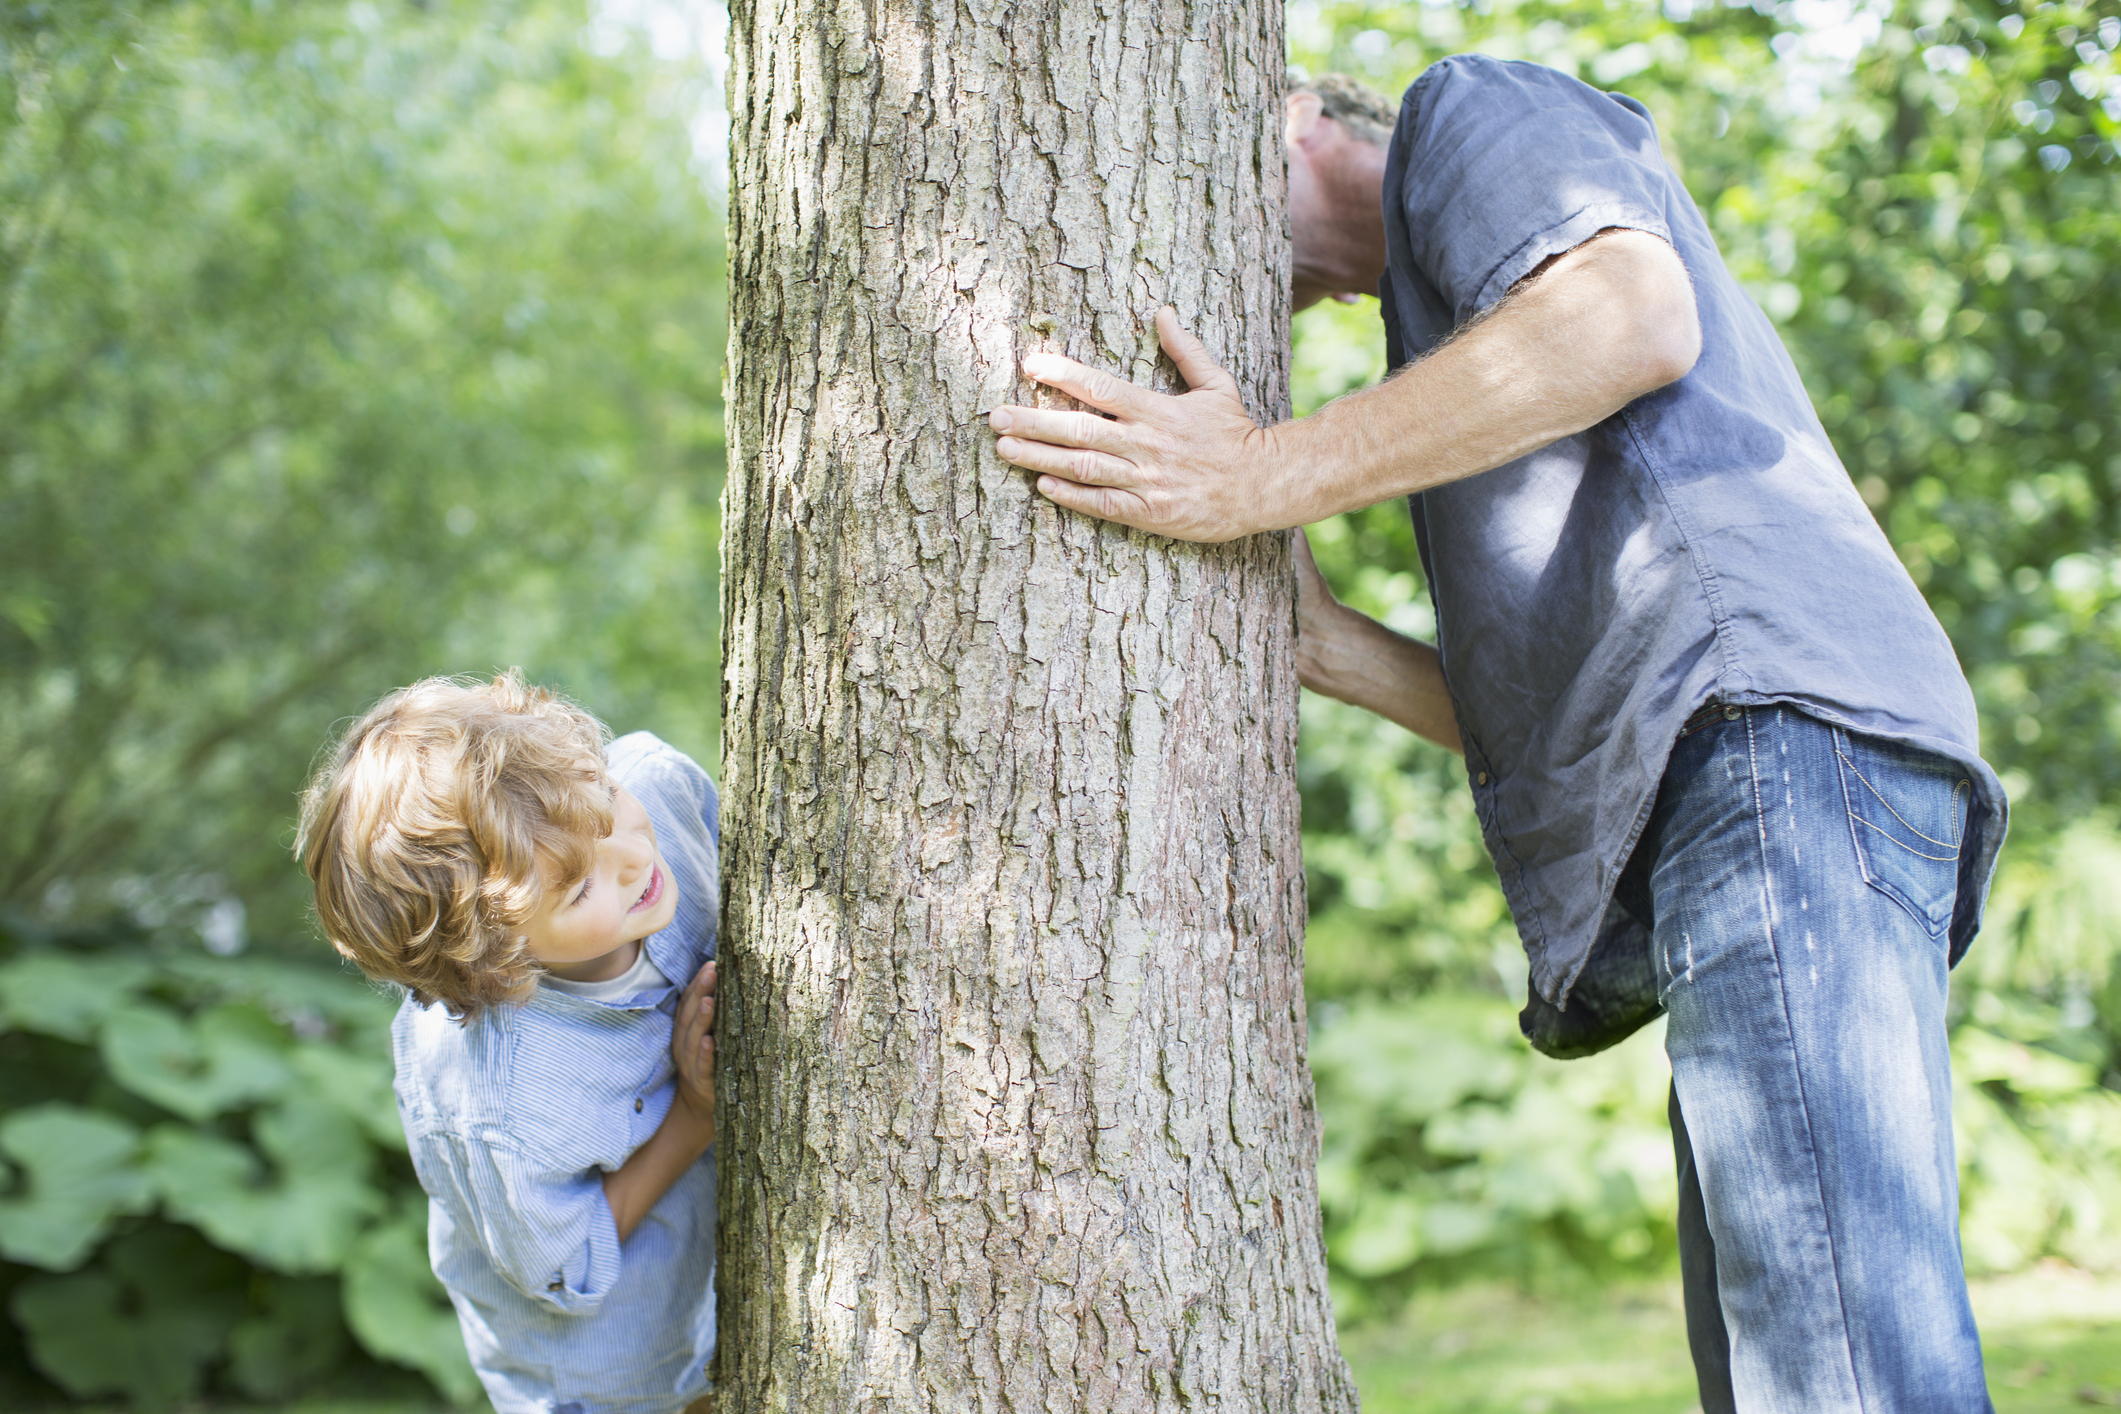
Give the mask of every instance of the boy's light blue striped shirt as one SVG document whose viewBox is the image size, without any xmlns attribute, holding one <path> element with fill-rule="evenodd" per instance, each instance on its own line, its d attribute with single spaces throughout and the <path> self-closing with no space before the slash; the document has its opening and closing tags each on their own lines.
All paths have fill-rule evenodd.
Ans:
<svg viewBox="0 0 2121 1414">
<path fill-rule="evenodd" d="M 396 1091 L 416 1171 L 430 1198 L 429 1255 L 457 1310 L 473 1364 L 499 1414 L 665 1414 L 706 1393 L 715 1337 L 715 1156 L 711 1147 L 620 1245 L 601 1180 L 653 1134 L 676 1096 L 670 1052 L 672 1015 L 683 986 L 714 953 L 718 903 L 718 803 L 715 787 L 697 763 L 647 732 L 614 741 L 607 755 L 610 777 L 644 803 L 679 902 L 672 923 L 646 940 L 647 955 L 671 984 L 618 1002 L 600 1002 L 541 986 L 521 1007 L 492 1009 L 460 1027 L 439 1007 L 402 1006 L 393 1026 Z"/>
</svg>

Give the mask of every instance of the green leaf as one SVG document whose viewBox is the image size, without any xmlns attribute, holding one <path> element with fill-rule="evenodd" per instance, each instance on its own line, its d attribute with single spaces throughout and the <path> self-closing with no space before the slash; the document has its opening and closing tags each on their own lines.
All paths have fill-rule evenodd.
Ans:
<svg viewBox="0 0 2121 1414">
<path fill-rule="evenodd" d="M 342 1030 L 348 1043 L 360 1044 L 385 1037 L 400 1000 L 346 967 L 314 965 L 258 956 L 219 958 L 202 954 L 179 954 L 164 961 L 164 971 L 196 996 L 214 1001 L 249 1001 L 274 1016 L 296 1019 L 298 1032 L 304 1019 L 322 1021 Z"/>
<path fill-rule="evenodd" d="M 355 1119 L 377 1145 L 403 1152 L 407 1147 L 392 1085 L 392 1065 L 387 1051 L 379 1048 L 364 1053 L 351 1048 L 318 1043 L 299 1045 L 291 1058 L 296 1072 L 316 1096 Z"/>
<path fill-rule="evenodd" d="M 130 1091 L 194 1122 L 280 1094 L 294 1078 L 286 1054 L 290 1041 L 283 1029 L 253 1005 L 234 1004 L 215 1007 L 187 1021 L 164 1007 L 141 1002 L 113 1012 L 103 1032 L 102 1050 L 112 1077 Z"/>
<path fill-rule="evenodd" d="M 39 953 L 0 965 L 0 1030 L 20 1029 L 88 1044 L 110 1014 L 127 1004 L 133 994 L 152 977 L 153 965 L 139 958 Z"/>
<path fill-rule="evenodd" d="M 260 1400 L 282 1401 L 317 1381 L 340 1363 L 348 1344 L 341 1308 L 340 1282 L 334 1277 L 274 1280 L 263 1296 L 264 1313 L 247 1318 L 235 1327 L 229 1339 L 230 1377 L 241 1390 Z"/>
<path fill-rule="evenodd" d="M 297 1275 L 335 1270 L 345 1258 L 362 1226 L 383 1207 L 382 1197 L 369 1186 L 370 1162 L 366 1143 L 351 1118 L 324 1106 L 303 1105 L 276 1108 L 260 1115 L 255 1123 L 260 1145 L 276 1162 L 271 1177 L 253 1151 L 229 1140 L 176 1125 L 160 1125 L 149 1137 L 149 1167 L 171 1217 L 196 1226 L 219 1246 L 273 1270 Z"/>
<path fill-rule="evenodd" d="M 2094 1068 L 2035 1047 L 2004 1039 L 1976 1025 L 1963 1025 L 1952 1035 L 1953 1070 L 1964 1084 L 2003 1083 L 2020 1095 L 2030 1097 L 2064 1096 L 2093 1088 L 2097 1082 Z"/>
<path fill-rule="evenodd" d="M 72 1275 L 34 1278 L 17 1288 L 9 1304 L 37 1368 L 78 1398 L 117 1394 L 148 1410 L 165 1409 L 196 1394 L 205 1366 L 220 1353 L 242 1306 L 241 1270 L 205 1247 L 194 1235 L 163 1226 L 151 1226 L 113 1244 L 100 1268 Z"/>
<path fill-rule="evenodd" d="M 374 1227 L 358 1241 L 347 1263 L 344 1281 L 345 1310 L 348 1323 L 363 1346 L 377 1357 L 422 1371 L 450 1399 L 465 1404 L 478 1397 L 481 1387 L 466 1355 L 457 1317 L 428 1261 L 424 1201 L 413 1201 L 392 1221 Z"/>
<path fill-rule="evenodd" d="M 1406 1003 L 1362 1003 L 1322 1031 L 1312 1050 L 1313 1067 L 1345 1104 L 1356 1104 L 1381 1116 L 1418 1124 L 1474 1096 L 1509 1094 L 1529 1059 L 1508 1003 L 1492 997 L 1446 992 Z"/>
<path fill-rule="evenodd" d="M 140 1137 L 135 1127 L 111 1115 L 55 1103 L 9 1114 L 0 1124 L 0 1150 L 26 1173 L 26 1195 L 0 1202 L 0 1251 L 7 1259 L 55 1271 L 71 1271 L 82 1264 L 118 1215 L 145 1212 L 153 1201 L 154 1185 L 139 1165 Z"/>
<path fill-rule="evenodd" d="M 1373 1191 L 1365 1195 L 1352 1221 L 1333 1235 L 1329 1253 L 1334 1264 L 1358 1276 L 1374 1278 L 1398 1271 L 1412 1264 L 1422 1251 L 1422 1207 L 1414 1197 L 1405 1193 Z"/>
</svg>

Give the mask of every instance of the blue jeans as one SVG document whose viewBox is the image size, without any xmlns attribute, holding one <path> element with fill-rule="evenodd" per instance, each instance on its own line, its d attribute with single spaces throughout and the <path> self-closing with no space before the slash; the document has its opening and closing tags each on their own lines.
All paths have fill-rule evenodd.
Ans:
<svg viewBox="0 0 2121 1414">
<path fill-rule="evenodd" d="M 1737 709 L 1680 739 L 1615 903 L 1647 932 L 1673 1073 L 1671 1115 L 1681 1192 L 1680 1242 L 1687 1322 L 1705 1414 L 1991 1411 L 1959 1248 L 1946 1029 L 1947 943 L 1971 788 L 1959 767 L 1929 754 L 1835 728 L 1787 707 Z"/>
</svg>

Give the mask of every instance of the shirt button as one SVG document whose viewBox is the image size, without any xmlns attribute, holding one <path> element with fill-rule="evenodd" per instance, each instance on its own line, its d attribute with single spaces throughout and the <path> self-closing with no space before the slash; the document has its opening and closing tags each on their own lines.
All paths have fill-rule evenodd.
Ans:
<svg viewBox="0 0 2121 1414">
<path fill-rule="evenodd" d="M 551 1292 L 557 1292 L 564 1289 L 564 1280 L 556 1280 L 548 1284 L 547 1290 Z"/>
<path fill-rule="evenodd" d="M 1483 771 L 1477 774 L 1476 783 L 1483 786 L 1487 784 L 1489 777 L 1487 772 Z"/>
<path fill-rule="evenodd" d="M 636 1097 L 633 1103 L 633 1108 L 636 1113 L 642 1113 L 644 1109 L 644 1100 L 640 1097 Z"/>
</svg>

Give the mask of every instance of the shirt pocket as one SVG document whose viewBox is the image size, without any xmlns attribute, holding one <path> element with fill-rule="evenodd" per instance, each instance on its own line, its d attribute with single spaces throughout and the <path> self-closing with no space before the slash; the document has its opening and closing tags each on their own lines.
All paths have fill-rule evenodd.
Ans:
<svg viewBox="0 0 2121 1414">
<path fill-rule="evenodd" d="M 1958 893 L 1959 857 L 1971 802 L 1971 782 L 1962 767 L 1939 755 L 1887 740 L 1856 735 L 1836 727 L 1833 736 L 1856 856 L 1866 882 L 1906 910 L 1934 937 L 1951 921 Z"/>
</svg>

